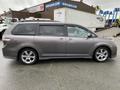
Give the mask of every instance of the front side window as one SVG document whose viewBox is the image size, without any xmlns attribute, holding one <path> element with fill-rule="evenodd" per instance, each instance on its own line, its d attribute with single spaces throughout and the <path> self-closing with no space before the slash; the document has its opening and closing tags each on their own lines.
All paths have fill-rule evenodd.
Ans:
<svg viewBox="0 0 120 90">
<path fill-rule="evenodd" d="M 13 31 L 12 33 L 15 35 L 34 35 L 35 33 L 35 29 L 33 24 L 19 24 L 21 25 L 17 25 Z"/>
<path fill-rule="evenodd" d="M 42 25 L 41 27 L 40 25 L 39 35 L 50 36 L 64 36 L 65 35 L 64 31 L 65 33 L 64 29 L 64 26 L 58 26 L 50 25 L 52 26 L 48 25 Z"/>
<path fill-rule="evenodd" d="M 70 37 L 74 37 L 85 38 L 89 36 L 87 35 L 91 33 L 86 30 L 82 28 L 75 26 L 68 26 L 67 29 L 69 38 Z"/>
</svg>

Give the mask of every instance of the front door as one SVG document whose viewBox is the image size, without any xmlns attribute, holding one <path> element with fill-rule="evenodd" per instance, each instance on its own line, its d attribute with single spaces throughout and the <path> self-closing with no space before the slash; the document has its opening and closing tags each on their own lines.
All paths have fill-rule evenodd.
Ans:
<svg viewBox="0 0 120 90">
<path fill-rule="evenodd" d="M 67 52 L 69 56 L 78 56 L 83 57 L 81 56 L 86 57 L 88 56 L 91 49 L 94 44 L 93 42 L 93 38 L 87 38 L 88 36 L 88 34 L 93 34 L 86 29 L 78 26 L 67 26 L 68 37 L 67 40 Z"/>
</svg>

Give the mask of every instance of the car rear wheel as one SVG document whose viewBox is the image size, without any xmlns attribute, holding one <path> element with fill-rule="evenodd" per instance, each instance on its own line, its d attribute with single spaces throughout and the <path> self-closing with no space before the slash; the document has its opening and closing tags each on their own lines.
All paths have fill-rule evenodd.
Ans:
<svg viewBox="0 0 120 90">
<path fill-rule="evenodd" d="M 94 54 L 94 59 L 99 62 L 103 62 L 107 60 L 108 60 L 109 56 L 110 56 L 110 52 L 108 48 L 104 47 L 101 47 L 97 49 L 96 50 Z"/>
<path fill-rule="evenodd" d="M 37 62 L 38 58 L 37 52 L 33 49 L 27 48 L 22 50 L 21 50 L 18 57 L 19 57 L 20 62 L 22 62 L 24 64 L 28 65 L 35 64 Z"/>
</svg>

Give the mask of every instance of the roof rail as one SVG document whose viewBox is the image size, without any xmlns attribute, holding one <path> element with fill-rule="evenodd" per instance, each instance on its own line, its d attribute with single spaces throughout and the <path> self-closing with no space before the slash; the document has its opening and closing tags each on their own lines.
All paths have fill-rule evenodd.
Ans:
<svg viewBox="0 0 120 90">
<path fill-rule="evenodd" d="M 20 22 L 57 22 L 59 21 L 49 20 L 24 20 L 22 21 Z"/>
</svg>

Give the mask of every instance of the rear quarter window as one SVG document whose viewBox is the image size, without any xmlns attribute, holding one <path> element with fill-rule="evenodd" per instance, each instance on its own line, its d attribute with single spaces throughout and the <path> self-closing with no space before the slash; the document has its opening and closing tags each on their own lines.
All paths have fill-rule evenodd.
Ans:
<svg viewBox="0 0 120 90">
<path fill-rule="evenodd" d="M 15 35 L 35 35 L 36 30 L 35 25 L 36 24 L 20 24 L 18 25 L 13 29 L 12 34 Z"/>
</svg>

